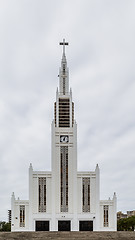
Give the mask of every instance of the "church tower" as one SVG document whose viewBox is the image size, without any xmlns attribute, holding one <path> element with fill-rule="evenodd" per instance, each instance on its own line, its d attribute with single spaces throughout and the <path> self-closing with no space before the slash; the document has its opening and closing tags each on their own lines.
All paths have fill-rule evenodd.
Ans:
<svg viewBox="0 0 135 240">
<path fill-rule="evenodd" d="M 74 214 L 74 219 L 72 224 L 72 228 L 76 227 L 76 220 L 77 209 L 76 205 L 77 199 L 76 200 L 77 192 L 77 126 L 74 117 L 74 104 L 72 101 L 72 93 L 71 88 L 69 91 L 69 71 L 67 66 L 67 62 L 65 52 L 65 46 L 69 44 L 64 40 L 59 44 L 63 46 L 63 51 L 62 55 L 61 66 L 59 70 L 59 90 L 57 87 L 56 96 L 56 101 L 54 104 L 54 119 L 52 123 L 52 196 L 56 196 L 52 200 L 53 204 L 52 205 L 52 212 L 62 214 Z M 53 226 L 55 231 L 57 223 L 55 221 Z M 55 217 L 52 218 L 55 219 Z"/>
<path fill-rule="evenodd" d="M 74 104 L 72 100 L 72 92 L 69 88 L 69 72 L 66 59 L 65 48 L 68 44 L 65 39 L 59 44 L 63 46 L 61 65 L 59 71 L 59 87 L 56 91 L 56 101 L 54 104 L 54 118 L 51 127 L 51 159 L 52 167 L 51 171 L 34 171 L 31 163 L 29 169 L 29 200 L 24 200 L 16 199 L 14 193 L 12 194 L 11 203 L 12 214 L 11 227 L 11 231 L 116 231 L 117 222 L 116 221 L 116 194 L 114 194 L 112 199 L 106 200 L 100 200 L 100 172 L 98 163 L 94 171 L 77 171 L 77 125 L 74 116 Z"/>
</svg>

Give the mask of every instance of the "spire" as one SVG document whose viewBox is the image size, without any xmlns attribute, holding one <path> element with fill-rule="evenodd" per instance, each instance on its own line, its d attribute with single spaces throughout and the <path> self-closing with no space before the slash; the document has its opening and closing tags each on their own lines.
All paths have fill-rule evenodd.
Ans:
<svg viewBox="0 0 135 240">
<path fill-rule="evenodd" d="M 63 39 L 63 42 L 61 42 L 58 44 L 63 46 L 63 50 L 62 59 L 61 66 L 62 68 L 63 64 L 66 64 L 67 63 L 66 59 L 65 50 L 65 46 L 68 46 L 68 42 L 65 41 L 65 39 Z"/>
<path fill-rule="evenodd" d="M 59 73 L 59 91 L 60 95 L 65 95 L 69 94 L 69 86 L 68 75 L 68 71 L 66 58 L 65 51 L 65 46 L 69 45 L 67 44 L 69 43 L 64 40 L 66 39 L 63 39 L 63 42 L 58 43 L 63 46 L 63 52 L 62 56 L 61 65 Z"/>
<path fill-rule="evenodd" d="M 68 45 L 69 45 L 67 41 L 66 43 L 64 38 L 62 43 L 61 41 L 59 44 L 59 45 L 63 45 L 63 56 L 65 56 L 65 46 Z"/>
</svg>

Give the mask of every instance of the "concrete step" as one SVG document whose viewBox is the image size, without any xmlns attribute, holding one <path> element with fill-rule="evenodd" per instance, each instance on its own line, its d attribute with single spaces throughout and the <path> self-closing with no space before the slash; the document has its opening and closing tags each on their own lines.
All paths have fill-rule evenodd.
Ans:
<svg viewBox="0 0 135 240">
<path fill-rule="evenodd" d="M 135 240 L 135 232 L 11 232 L 0 232 L 0 240 L 42 240 L 53 240 L 51 239 L 60 240 L 102 240 Z"/>
</svg>

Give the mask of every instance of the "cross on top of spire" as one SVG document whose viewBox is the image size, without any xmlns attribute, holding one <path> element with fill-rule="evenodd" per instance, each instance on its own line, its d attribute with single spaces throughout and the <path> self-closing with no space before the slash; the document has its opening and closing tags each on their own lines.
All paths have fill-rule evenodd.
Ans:
<svg viewBox="0 0 135 240">
<path fill-rule="evenodd" d="M 59 45 L 63 45 L 63 54 L 65 54 L 65 46 L 69 44 L 68 43 L 67 41 L 66 43 L 64 38 L 62 43 L 61 41 L 59 44 Z"/>
</svg>

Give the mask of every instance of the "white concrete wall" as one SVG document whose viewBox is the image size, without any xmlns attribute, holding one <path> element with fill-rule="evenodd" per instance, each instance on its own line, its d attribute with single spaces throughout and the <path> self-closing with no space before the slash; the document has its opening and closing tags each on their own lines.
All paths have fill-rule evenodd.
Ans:
<svg viewBox="0 0 135 240">
<path fill-rule="evenodd" d="M 51 193 L 52 185 L 51 187 L 52 182 L 51 177 L 52 179 L 51 172 L 41 171 L 33 171 L 32 165 L 30 165 L 29 172 L 29 230 L 31 231 L 35 231 L 35 219 L 45 219 L 48 214 L 51 213 L 51 202 L 52 200 Z M 40 177 L 46 177 L 46 192 L 47 196 L 46 203 L 47 204 L 46 213 L 39 213 L 38 210 L 38 178 Z M 49 218 L 50 220 L 50 215 Z"/>
<path fill-rule="evenodd" d="M 46 213 L 51 213 L 51 200 L 52 202 L 51 193 L 51 181 L 52 183 L 51 176 L 51 172 L 45 172 L 43 171 L 39 172 L 41 171 L 35 172 L 33 170 L 32 181 L 32 186 L 29 187 L 32 188 L 32 199 L 31 197 L 32 205 L 32 212 L 33 214 L 37 214 L 38 212 L 38 178 L 41 177 L 45 177 L 46 179 L 46 197 L 47 195 L 46 204 L 47 204 Z"/>
<path fill-rule="evenodd" d="M 95 177 L 93 173 L 93 176 L 90 177 L 90 212 L 92 213 L 96 213 L 96 175 Z"/>
<path fill-rule="evenodd" d="M 55 219 L 57 213 L 57 215 L 61 214 L 63 215 L 60 210 L 60 147 L 63 146 L 68 146 L 68 214 L 73 214 L 72 218 L 73 218 L 72 226 L 75 230 L 77 226 L 77 203 L 76 205 L 77 199 L 77 127 L 75 122 L 74 126 L 69 128 L 59 128 L 54 126 L 54 121 L 52 124 L 52 209 L 53 217 L 51 218 Z M 61 143 L 60 140 L 60 136 L 62 135 L 68 135 L 69 137 L 69 142 L 67 143 Z M 52 223 L 52 228 L 53 230 L 57 230 L 57 221 L 53 220 Z M 64 218 L 61 216 L 59 220 Z"/>
<path fill-rule="evenodd" d="M 77 202 L 77 210 L 78 214 L 81 214 L 82 212 L 82 178 L 78 176 L 77 179 L 77 199 L 78 197 Z"/>
<path fill-rule="evenodd" d="M 57 231 L 58 229 L 58 220 L 71 220 L 71 230 L 79 230 L 79 220 L 93 220 L 93 228 L 95 231 L 100 230 L 116 230 L 116 198 L 115 194 L 112 201 L 99 201 L 100 197 L 99 194 L 100 188 L 99 171 L 98 164 L 95 171 L 91 172 L 77 172 L 77 125 L 75 121 L 72 128 L 72 91 L 69 92 L 69 83 L 68 68 L 66 68 L 66 80 L 65 87 L 66 95 L 62 95 L 63 87 L 63 83 L 62 68 L 60 68 L 59 77 L 59 92 L 57 88 L 56 96 L 56 127 L 53 120 L 52 125 L 52 133 L 51 140 L 52 138 L 51 148 L 52 160 L 51 158 L 52 168 L 52 172 L 37 172 L 33 171 L 32 164 L 30 164 L 29 173 L 29 201 L 25 201 L 15 200 L 14 193 L 12 196 L 11 209 L 12 207 L 12 231 L 21 231 L 18 221 L 19 219 L 19 204 L 26 205 L 26 225 L 24 230 L 35 231 L 35 221 L 38 220 L 45 220 L 45 219 L 50 221 L 50 230 Z M 60 210 L 60 146 L 68 146 L 68 151 L 69 155 L 68 162 L 68 194 L 69 206 L 68 213 L 61 213 Z M 68 97 L 70 100 L 70 128 L 59 128 L 59 108 L 58 103 L 59 97 L 62 98 Z M 47 202 L 46 213 L 38 213 L 38 177 L 46 177 L 47 195 Z M 82 213 L 82 177 L 90 177 L 90 213 Z M 108 203 L 109 207 L 109 228 L 105 229 L 103 226 L 103 205 Z M 69 143 L 60 143 L 60 135 L 69 135 Z M 65 56 L 63 55 L 61 66 L 65 63 Z"/>
<path fill-rule="evenodd" d="M 100 231 L 116 231 L 117 229 L 117 220 L 116 205 L 116 199 L 114 196 L 112 200 L 108 199 L 110 200 L 101 200 L 100 203 Z M 108 210 L 109 214 L 108 218 L 109 222 L 108 227 L 104 227 L 104 205 L 108 205 L 109 209 Z"/>
<path fill-rule="evenodd" d="M 55 140 L 53 140 L 52 147 L 52 165 L 53 173 L 52 171 L 53 180 L 52 184 L 53 184 L 54 193 L 56 193 L 52 195 L 55 195 L 55 211 L 56 213 L 60 213 L 60 147 L 63 146 L 68 146 L 68 154 L 69 158 L 68 163 L 68 176 L 69 198 L 69 213 L 73 213 L 74 205 L 74 201 L 73 201 L 75 190 L 77 194 L 77 191 L 76 186 L 77 186 L 76 182 L 77 182 L 76 172 L 77 168 L 76 157 L 77 159 L 76 152 L 76 143 L 74 140 L 74 132 L 76 131 L 75 127 L 73 128 L 57 128 L 53 127 L 53 136 Z M 60 136 L 63 135 L 68 135 L 69 137 L 69 142 L 67 143 L 60 143 Z"/>
<path fill-rule="evenodd" d="M 77 187 L 78 191 L 77 196 L 78 196 L 77 199 L 77 204 L 78 208 L 77 206 L 78 212 L 79 214 L 82 213 L 82 179 L 85 177 L 89 177 L 90 179 L 90 213 L 95 214 L 96 212 L 96 175 L 94 171 L 92 172 L 78 172 L 77 175 Z"/>
<path fill-rule="evenodd" d="M 11 220 L 11 231 L 28 231 L 29 229 L 29 201 L 25 200 L 16 200 L 14 196 L 14 200 L 12 197 L 12 212 L 13 212 Z M 20 205 L 24 205 L 25 207 L 25 227 L 20 227 Z"/>
<path fill-rule="evenodd" d="M 69 184 L 69 212 L 67 213 L 55 212 L 55 218 L 52 212 L 52 199 L 54 199 L 56 208 L 58 211 L 60 204 L 60 197 L 57 201 L 58 196 L 60 196 L 60 193 L 56 194 L 56 196 L 52 195 L 52 176 L 51 172 L 36 172 L 32 170 L 32 181 L 30 181 L 30 194 L 33 196 L 30 196 L 31 202 L 28 201 L 16 200 L 14 194 L 12 197 L 12 231 L 35 231 L 35 224 L 36 220 L 46 220 L 50 221 L 50 230 L 54 230 L 54 225 L 56 232 L 58 229 L 58 220 L 71 220 L 71 230 L 75 231 L 79 230 L 79 221 L 83 220 L 88 222 L 89 220 L 93 221 L 93 230 L 96 231 L 100 230 L 101 231 L 116 231 L 117 220 L 116 219 L 116 197 L 115 193 L 112 200 L 106 200 L 98 201 L 99 193 L 97 193 L 97 189 L 99 189 L 99 182 L 97 182 L 97 174 L 96 170 L 92 172 L 77 172 L 77 188 L 76 201 L 74 198 L 74 186 L 73 188 L 74 180 L 74 173 L 72 169 L 72 164 L 70 161 L 69 172 L 70 179 Z M 47 193 L 47 207 L 45 213 L 38 213 L 38 177 L 46 177 Z M 82 212 L 82 177 L 90 177 L 90 213 L 86 213 Z M 109 226 L 104 228 L 103 223 L 103 206 L 108 204 L 109 208 Z M 19 227 L 20 219 L 20 205 L 25 205 L 25 227 Z M 32 206 L 32 215 L 29 221 L 29 214 L 30 212 L 29 205 Z M 71 159 L 73 156 L 73 146 L 69 151 Z M 61 191 L 57 187 L 57 182 L 55 182 L 56 193 Z M 97 205 L 100 209 L 101 212 L 97 213 Z M 99 218 L 100 226 L 98 226 L 98 219 L 96 219 L 99 214 Z M 76 204 L 76 210 L 75 212 L 74 204 Z M 57 171 L 54 172 L 57 173 Z"/>
</svg>

